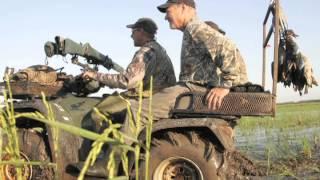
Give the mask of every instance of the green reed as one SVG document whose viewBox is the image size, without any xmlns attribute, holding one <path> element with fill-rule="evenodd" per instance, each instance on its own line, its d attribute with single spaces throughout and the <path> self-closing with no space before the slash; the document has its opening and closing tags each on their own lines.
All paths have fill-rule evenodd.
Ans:
<svg viewBox="0 0 320 180">
<path fill-rule="evenodd" d="M 20 155 L 18 138 L 17 134 L 16 121 L 15 114 L 13 109 L 13 105 L 11 89 L 9 82 L 9 78 L 10 77 L 6 76 L 7 84 L 9 94 L 9 98 L 6 91 L 3 92 L 5 101 L 5 112 L 1 110 L 1 127 L 4 131 L 4 135 L 6 135 L 9 141 L 6 147 L 5 148 L 6 153 L 11 157 L 13 158 L 9 160 L 13 163 L 20 163 L 21 161 Z M 17 178 L 18 180 L 22 179 L 22 166 L 20 165 L 16 167 Z M 0 154 L 0 163 L 2 160 L 3 154 Z M 1 166 L 1 173 L 3 172 L 2 170 L 3 166 Z M 4 136 L 1 136 L 1 140 L 2 138 Z M 3 175 L 0 174 L 2 177 Z"/>
<path fill-rule="evenodd" d="M 88 167 L 94 163 L 101 151 L 104 144 L 108 144 L 112 147 L 108 163 L 106 169 L 109 175 L 109 179 L 114 179 L 118 180 L 123 179 L 129 179 L 129 171 L 128 166 L 129 162 L 128 157 L 128 152 L 134 152 L 135 158 L 135 163 L 136 179 L 139 180 L 139 171 L 140 149 L 144 148 L 146 153 L 145 158 L 147 166 L 146 167 L 145 173 L 148 173 L 148 167 L 150 155 L 149 150 L 150 150 L 152 126 L 152 113 L 151 109 L 152 93 L 152 82 L 151 80 L 150 97 L 150 111 L 148 117 L 149 120 L 146 127 L 147 133 L 145 143 L 138 141 L 138 136 L 141 130 L 141 122 L 142 92 L 142 82 L 139 86 L 139 111 L 137 112 L 136 121 L 133 120 L 133 116 L 129 110 L 128 113 L 130 128 L 134 133 L 136 137 L 131 137 L 123 133 L 119 130 L 121 126 L 120 124 L 113 124 L 111 120 L 104 117 L 110 126 L 100 134 L 77 127 L 63 123 L 55 119 L 55 116 L 51 108 L 51 104 L 47 102 L 44 94 L 42 94 L 44 104 L 47 110 L 47 116 L 44 115 L 38 112 L 24 113 L 19 113 L 15 114 L 12 99 L 12 95 L 11 93 L 8 99 L 5 92 L 6 112 L 1 111 L 0 118 L 0 132 L 1 136 L 0 143 L 0 148 L 2 153 L 2 134 L 8 135 L 8 147 L 5 147 L 6 151 L 13 156 L 13 160 L 2 162 L 0 160 L 0 165 L 5 164 L 11 164 L 17 167 L 17 178 L 22 180 L 21 165 L 33 165 L 50 166 L 55 167 L 55 171 L 59 168 L 53 163 L 43 162 L 37 162 L 33 161 L 29 162 L 21 162 L 19 156 L 19 148 L 17 135 L 16 131 L 15 120 L 21 118 L 26 118 L 35 120 L 44 123 L 52 128 L 54 144 L 54 156 L 58 158 L 59 147 L 58 143 L 59 135 L 59 131 L 62 130 L 81 137 L 93 140 L 92 148 L 89 153 L 88 157 L 85 162 L 85 165 L 78 177 L 79 180 L 82 180 Z M 125 176 L 116 177 L 116 173 L 118 165 L 116 162 L 116 157 L 120 157 L 122 166 L 125 173 Z M 136 145 L 133 147 L 124 143 L 128 141 L 132 142 Z M 12 92 L 8 82 L 8 92 Z M 128 108 L 130 110 L 130 104 L 128 100 Z M 59 177 L 56 173 L 55 180 Z"/>
</svg>

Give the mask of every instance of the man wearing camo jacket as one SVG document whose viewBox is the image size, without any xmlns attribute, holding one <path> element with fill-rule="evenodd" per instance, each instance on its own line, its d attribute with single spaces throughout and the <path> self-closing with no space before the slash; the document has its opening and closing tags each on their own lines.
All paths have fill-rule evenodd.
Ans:
<svg viewBox="0 0 320 180">
<path fill-rule="evenodd" d="M 134 55 L 133 59 L 124 72 L 117 74 L 112 74 L 87 71 L 82 76 L 87 78 L 91 78 L 97 80 L 101 83 L 111 88 L 119 88 L 129 90 L 121 94 L 122 96 L 136 99 L 138 96 L 138 84 L 141 80 L 143 84 L 144 95 L 148 95 L 151 76 L 153 76 L 153 91 L 156 92 L 166 87 L 173 86 L 176 82 L 176 80 L 172 63 L 164 48 L 155 40 L 155 36 L 157 29 L 155 22 L 149 18 L 141 18 L 133 24 L 127 25 L 127 27 L 132 29 L 132 34 L 131 36 L 134 42 L 134 46 L 141 47 Z M 96 108 L 105 115 L 111 118 L 110 115 L 120 113 L 126 109 L 126 102 L 117 95 L 111 95 L 97 105 Z M 94 111 L 91 114 L 91 118 L 96 121 L 97 131 L 101 131 L 101 124 L 103 119 Z"/>
</svg>

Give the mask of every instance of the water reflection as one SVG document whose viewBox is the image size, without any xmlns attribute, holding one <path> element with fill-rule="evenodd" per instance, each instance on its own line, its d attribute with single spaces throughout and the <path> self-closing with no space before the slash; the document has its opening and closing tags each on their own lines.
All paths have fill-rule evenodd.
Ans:
<svg viewBox="0 0 320 180">
<path fill-rule="evenodd" d="M 268 149 L 278 153 L 274 156 L 272 158 L 279 158 L 284 156 L 284 154 L 279 153 L 284 150 L 289 150 L 283 153 L 298 153 L 297 151 L 301 150 L 304 141 L 309 141 L 310 145 L 314 145 L 315 141 L 319 141 L 320 135 L 320 127 L 314 127 L 312 128 L 308 128 L 300 129 L 302 128 L 278 129 L 262 129 L 258 128 L 249 132 L 245 132 L 240 129 L 236 128 L 236 138 L 235 142 L 237 149 L 246 152 L 251 152 L 247 154 L 255 159 L 260 160 L 266 160 L 266 153 Z"/>
</svg>

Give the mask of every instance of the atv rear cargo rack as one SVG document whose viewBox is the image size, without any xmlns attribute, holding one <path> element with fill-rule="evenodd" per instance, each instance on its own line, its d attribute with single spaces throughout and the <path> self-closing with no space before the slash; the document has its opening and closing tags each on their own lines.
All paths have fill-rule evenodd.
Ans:
<svg viewBox="0 0 320 180">
<path fill-rule="evenodd" d="M 274 112 L 273 106 L 274 96 L 268 92 L 230 92 L 224 99 L 222 103 L 220 108 L 216 110 L 210 110 L 205 102 L 205 93 L 192 93 L 188 92 L 180 95 L 178 97 L 173 111 L 171 112 L 173 116 L 193 116 L 209 117 L 218 115 L 237 116 L 272 116 Z"/>
</svg>

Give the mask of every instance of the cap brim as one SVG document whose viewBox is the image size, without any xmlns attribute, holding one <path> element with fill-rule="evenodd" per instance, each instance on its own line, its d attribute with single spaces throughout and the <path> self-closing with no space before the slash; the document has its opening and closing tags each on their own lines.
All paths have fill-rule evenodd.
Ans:
<svg viewBox="0 0 320 180">
<path fill-rule="evenodd" d="M 224 30 L 219 28 L 218 30 L 221 34 L 225 35 L 226 33 Z"/>
<path fill-rule="evenodd" d="M 135 28 L 135 24 L 130 24 L 125 27 L 129 28 Z"/>
<path fill-rule="evenodd" d="M 160 12 L 164 13 L 168 10 L 167 9 L 170 5 L 170 3 L 165 3 L 163 4 L 158 6 L 157 8 Z"/>
</svg>

